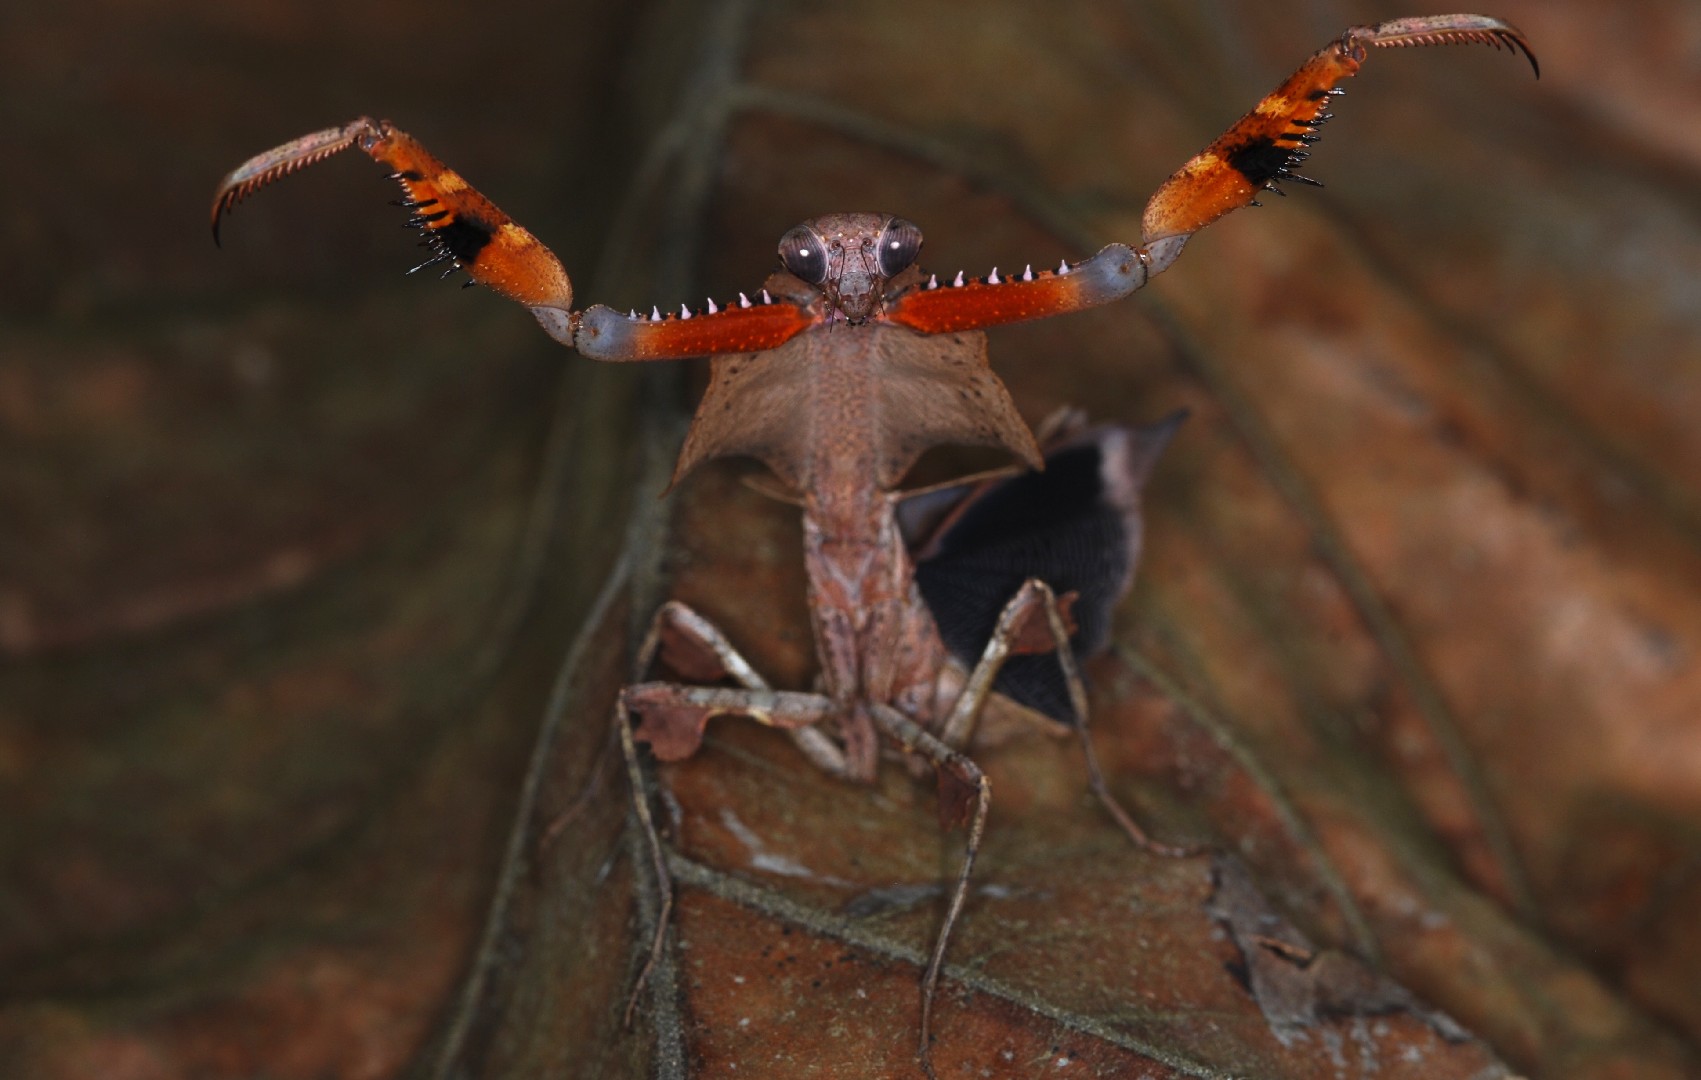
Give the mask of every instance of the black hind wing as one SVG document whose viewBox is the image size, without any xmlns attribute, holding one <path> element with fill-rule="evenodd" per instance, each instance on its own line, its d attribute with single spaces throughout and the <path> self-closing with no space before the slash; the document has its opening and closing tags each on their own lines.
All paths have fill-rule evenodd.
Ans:
<svg viewBox="0 0 1701 1080">
<path fill-rule="evenodd" d="M 1048 451 L 1045 471 L 1024 473 L 983 486 L 958 507 L 917 559 L 916 581 L 949 650 L 968 666 L 977 661 L 1005 605 L 1029 577 L 1043 580 L 1060 596 L 1074 592 L 1072 645 L 1078 657 L 1090 657 L 1108 644 L 1114 608 L 1131 586 L 1143 539 L 1140 496 L 1152 466 L 1186 415 L 1178 412 L 1154 425 L 1139 428 L 1108 425 L 1085 430 Z M 1076 722 L 1061 665 L 1053 654 L 1013 656 L 1006 664 L 994 686 L 997 692 L 1063 723 Z"/>
</svg>

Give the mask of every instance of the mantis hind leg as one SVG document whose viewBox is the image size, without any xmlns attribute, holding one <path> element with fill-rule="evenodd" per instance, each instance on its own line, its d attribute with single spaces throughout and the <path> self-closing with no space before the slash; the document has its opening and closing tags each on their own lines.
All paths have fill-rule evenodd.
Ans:
<svg viewBox="0 0 1701 1080">
<path fill-rule="evenodd" d="M 650 857 L 660 901 L 648 954 L 635 982 L 624 1015 L 629 1026 L 641 994 L 663 951 L 672 910 L 674 889 L 661 839 L 649 802 L 637 743 L 644 740 L 660 760 L 681 760 L 696 752 L 708 719 L 720 715 L 742 716 L 786 731 L 808 759 L 830 775 L 856 780 L 842 749 L 817 726 L 838 714 L 839 704 L 822 695 L 773 690 L 712 622 L 682 603 L 668 602 L 657 613 L 639 651 L 637 672 L 647 672 L 659 659 L 688 678 L 708 683 L 730 679 L 741 686 L 733 688 L 650 681 L 623 688 L 615 709 L 615 722 L 626 767 L 633 808 Z"/>
<path fill-rule="evenodd" d="M 817 724 L 837 713 L 838 704 L 821 695 L 774 691 L 717 626 L 687 605 L 671 600 L 659 610 L 640 650 L 638 671 L 646 671 L 658 660 L 693 684 L 649 683 L 628 687 L 622 694 L 632 711 L 644 716 L 646 704 L 656 719 L 640 726 L 638 738 L 650 743 L 661 760 L 678 760 L 694 752 L 702 725 L 712 715 L 741 715 L 785 731 L 806 758 L 828 775 L 855 781 L 866 778 L 854 775 L 844 752 Z M 729 679 L 739 684 L 744 692 L 705 685 Z M 687 741 L 675 747 L 671 745 L 676 739 Z"/>
<path fill-rule="evenodd" d="M 968 885 L 980 847 L 990 806 L 991 781 L 973 761 L 889 706 L 875 704 L 869 708 L 875 726 L 911 753 L 918 754 L 933 764 L 939 777 L 942 819 L 947 826 L 967 822 L 968 834 L 964 855 L 922 982 L 918 1057 L 929 1079 L 936 1077 L 930 1057 L 932 1007 L 950 937 L 966 901 Z"/>
<path fill-rule="evenodd" d="M 1050 586 L 1036 578 L 1029 578 L 1006 605 L 985 648 L 947 718 L 940 739 L 950 747 L 966 746 L 993 690 L 998 673 L 1010 656 L 1023 652 L 1054 651 L 1063 672 L 1076 721 L 1075 727 L 1089 776 L 1089 786 L 1112 819 L 1137 847 L 1163 856 L 1184 857 L 1195 853 L 1194 849 L 1164 844 L 1152 838 L 1134 819 L 1109 790 L 1090 738 L 1088 699 L 1070 638 L 1072 632 L 1063 606 Z"/>
</svg>

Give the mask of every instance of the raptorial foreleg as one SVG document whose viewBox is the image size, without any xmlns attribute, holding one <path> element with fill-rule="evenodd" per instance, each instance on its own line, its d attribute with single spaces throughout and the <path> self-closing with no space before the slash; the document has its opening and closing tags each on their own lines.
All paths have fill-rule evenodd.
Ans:
<svg viewBox="0 0 1701 1080">
<path fill-rule="evenodd" d="M 1281 182 L 1318 183 L 1294 171 L 1319 139 L 1318 130 L 1330 117 L 1328 104 L 1343 91 L 1337 85 L 1357 73 L 1371 49 L 1479 42 L 1523 52 L 1540 74 L 1534 55 L 1521 32 L 1503 21 L 1474 14 L 1397 19 L 1377 25 L 1351 27 L 1322 49 L 1210 145 L 1173 173 L 1149 200 L 1142 218 L 1142 235 L 1138 244 L 1113 243 L 1085 261 L 1047 269 L 972 279 L 933 277 L 887 302 L 887 317 L 925 333 L 954 332 L 1065 313 L 1106 303 L 1136 291 L 1174 262 L 1191 235 L 1232 211 L 1254 204 L 1263 191 L 1279 191 Z"/>
<path fill-rule="evenodd" d="M 216 242 L 223 216 L 253 193 L 283 177 L 352 147 L 388 168 L 404 193 L 399 205 L 410 212 L 408 223 L 418 227 L 430 257 L 409 272 L 443 265 L 445 274 L 463 269 L 472 280 L 526 306 L 553 337 L 570 345 L 579 319 L 573 308 L 573 290 L 565 269 L 551 250 L 408 134 L 387 121 L 361 117 L 341 126 L 312 133 L 249 159 L 225 177 L 215 194 L 210 218 Z"/>
<path fill-rule="evenodd" d="M 446 275 L 462 269 L 471 279 L 528 308 L 548 334 L 589 357 L 612 362 L 674 359 L 716 353 L 756 351 L 776 347 L 811 325 L 814 316 L 803 306 L 761 290 L 758 301 L 743 295 L 721 306 L 709 301 L 704 309 L 620 313 L 599 304 L 585 311 L 574 310 L 571 280 L 553 252 L 414 138 L 387 120 L 360 117 L 346 124 L 311 133 L 253 157 L 228 174 L 215 191 L 210 221 L 216 243 L 224 216 L 253 193 L 286 176 L 353 147 L 386 167 L 404 193 L 399 205 L 409 212 L 408 224 L 418 227 L 430 256 L 410 272 L 442 266 Z"/>
</svg>

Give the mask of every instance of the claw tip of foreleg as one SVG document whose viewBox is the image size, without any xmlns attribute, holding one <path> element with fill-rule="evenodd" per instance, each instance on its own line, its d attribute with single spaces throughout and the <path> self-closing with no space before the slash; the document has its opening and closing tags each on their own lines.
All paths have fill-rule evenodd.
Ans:
<svg viewBox="0 0 1701 1080">
<path fill-rule="evenodd" d="M 325 159 L 348 148 L 364 135 L 379 130 L 370 118 L 362 117 L 345 125 L 314 132 L 251 158 L 225 176 L 215 193 L 210 216 L 214 242 L 218 246 L 221 220 L 235 205 L 256 191 L 294 172 Z"/>
<path fill-rule="evenodd" d="M 1539 63 L 1525 35 L 1512 24 L 1491 17 L 1467 14 L 1407 18 L 1388 21 L 1375 26 L 1354 28 L 1342 39 L 1388 48 L 1451 44 L 1480 43 L 1522 54 L 1529 62 L 1536 77 L 1540 77 Z"/>
</svg>

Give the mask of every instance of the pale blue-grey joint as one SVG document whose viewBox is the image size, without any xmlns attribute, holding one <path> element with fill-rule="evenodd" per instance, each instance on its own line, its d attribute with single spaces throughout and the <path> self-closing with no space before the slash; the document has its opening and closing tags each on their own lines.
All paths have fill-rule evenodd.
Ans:
<svg viewBox="0 0 1701 1080">
<path fill-rule="evenodd" d="M 583 313 L 573 344 L 581 355 L 594 359 L 608 361 L 630 360 L 633 356 L 636 338 L 635 329 L 646 323 L 604 305 L 595 305 Z"/>
<path fill-rule="evenodd" d="M 1180 254 L 1191 233 L 1186 233 L 1160 238 L 1144 246 L 1148 271 L 1148 276 L 1160 273 L 1168 268 Z"/>
<path fill-rule="evenodd" d="M 574 346 L 574 336 L 571 312 L 557 307 L 539 305 L 528 308 L 542 327 L 554 340 L 570 347 Z"/>
<path fill-rule="evenodd" d="M 1070 268 L 1069 277 L 1077 279 L 1076 285 L 1081 306 L 1092 306 L 1116 300 L 1144 286 L 1151 276 L 1168 268 L 1179 254 L 1187 238 L 1183 235 L 1164 238 L 1138 250 L 1120 243 L 1108 245 L 1090 259 Z"/>
</svg>

